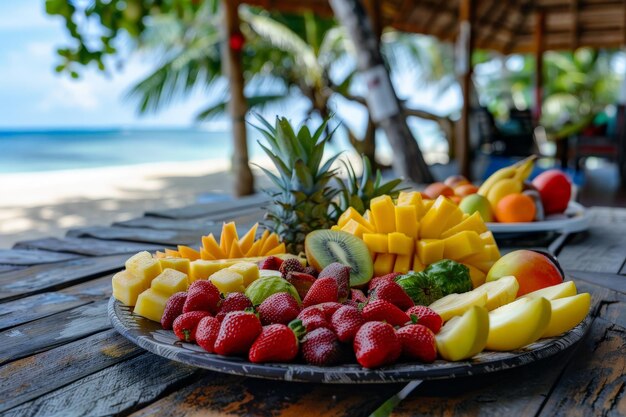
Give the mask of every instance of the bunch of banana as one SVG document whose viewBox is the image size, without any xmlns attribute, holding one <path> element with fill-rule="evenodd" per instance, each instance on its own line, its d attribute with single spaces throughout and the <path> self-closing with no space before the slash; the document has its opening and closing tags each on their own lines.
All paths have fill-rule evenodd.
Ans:
<svg viewBox="0 0 626 417">
<path fill-rule="evenodd" d="M 512 165 L 501 169 L 492 174 L 479 188 L 478 193 L 486 197 L 489 201 L 493 210 L 501 199 L 507 195 L 515 193 L 521 193 L 523 189 L 523 183 L 529 176 L 533 170 L 534 162 L 537 158 L 534 154 L 531 156 Z"/>
</svg>

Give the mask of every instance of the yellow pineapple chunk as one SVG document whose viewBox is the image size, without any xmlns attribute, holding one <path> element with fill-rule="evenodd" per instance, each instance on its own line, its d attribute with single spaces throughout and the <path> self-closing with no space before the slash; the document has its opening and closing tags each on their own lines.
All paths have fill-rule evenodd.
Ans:
<svg viewBox="0 0 626 417">
<path fill-rule="evenodd" d="M 421 261 L 419 257 L 417 252 L 413 255 L 413 259 L 412 270 L 416 272 L 419 272 L 425 269 L 426 267 Z"/>
<path fill-rule="evenodd" d="M 441 234 L 441 238 L 444 239 L 462 231 L 473 231 L 479 234 L 487 232 L 487 228 L 478 211 L 477 211 L 470 215 L 464 220 L 452 227 L 447 230 Z"/>
<path fill-rule="evenodd" d="M 339 218 L 337 222 L 337 226 L 341 229 L 351 220 L 353 220 L 361 225 L 365 228 L 374 231 L 374 226 L 355 209 L 353 207 L 349 207 Z"/>
<path fill-rule="evenodd" d="M 243 286 L 246 287 L 259 278 L 259 269 L 257 264 L 250 262 L 239 262 L 227 268 L 240 274 L 243 278 Z"/>
<path fill-rule="evenodd" d="M 112 279 L 113 297 L 128 306 L 133 306 L 136 304 L 138 295 L 150 287 L 150 281 L 146 280 L 140 276 L 134 276 L 126 269 L 115 274 Z"/>
<path fill-rule="evenodd" d="M 363 233 L 363 240 L 366 245 L 370 250 L 371 252 L 380 253 L 389 253 L 388 246 L 388 235 L 380 233 Z"/>
<path fill-rule="evenodd" d="M 275 233 L 271 233 L 266 240 L 265 240 L 260 253 L 261 255 L 265 254 L 274 248 L 279 245 L 279 239 L 277 234 Z"/>
<path fill-rule="evenodd" d="M 421 220 L 420 225 L 420 237 L 424 239 L 438 239 L 446 227 L 446 224 L 451 216 L 456 216 L 455 212 L 462 214 L 457 206 L 450 200 L 443 196 L 439 196 L 433 205 L 425 214 Z"/>
<path fill-rule="evenodd" d="M 221 249 L 215 238 L 212 233 L 202 237 L 202 244 L 205 250 L 211 254 L 215 259 L 222 259 L 227 258 L 227 254 Z"/>
<path fill-rule="evenodd" d="M 393 232 L 388 235 L 388 249 L 389 253 L 401 255 L 412 255 L 414 252 L 414 240 L 402 233 L 398 232 Z"/>
<path fill-rule="evenodd" d="M 363 233 L 374 233 L 374 230 L 369 229 L 365 228 L 362 224 L 353 219 L 349 219 L 339 230 L 341 230 L 354 235 L 362 239 Z"/>
<path fill-rule="evenodd" d="M 444 258 L 453 259 L 461 259 L 477 253 L 483 248 L 483 244 L 478 234 L 473 231 L 463 231 L 443 240 L 444 244 L 444 252 L 443 254 Z"/>
<path fill-rule="evenodd" d="M 472 283 L 474 289 L 480 286 L 485 283 L 486 278 L 486 274 L 475 267 L 469 264 L 463 263 L 469 269 L 469 273 Z"/>
<path fill-rule="evenodd" d="M 444 246 L 444 242 L 442 240 L 434 239 L 422 239 L 417 242 L 417 252 L 421 263 L 425 265 L 429 265 L 443 259 Z"/>
<path fill-rule="evenodd" d="M 374 263 L 374 276 L 380 276 L 391 273 L 394 267 L 396 255 L 387 253 L 380 253 L 376 255 Z"/>
<path fill-rule="evenodd" d="M 225 295 L 232 292 L 245 292 L 245 288 L 243 282 L 243 276 L 239 273 L 235 271 L 228 269 L 223 269 L 211 275 L 209 279 L 220 291 L 221 293 Z"/>
<path fill-rule="evenodd" d="M 151 288 L 150 288 L 142 292 L 138 297 L 137 302 L 133 313 L 139 315 L 156 322 L 160 322 L 169 296 L 158 292 Z"/>
<path fill-rule="evenodd" d="M 413 253 L 409 255 L 398 255 L 396 258 L 393 270 L 393 272 L 403 273 L 403 274 L 408 272 L 411 269 L 413 257 Z"/>
<path fill-rule="evenodd" d="M 497 246 L 492 244 L 488 244 L 483 247 L 479 252 L 471 255 L 462 259 L 464 263 L 465 262 L 470 264 L 474 264 L 486 261 L 495 260 L 500 259 L 500 253 Z"/>
<path fill-rule="evenodd" d="M 242 253 L 246 254 L 252 246 L 255 240 L 256 234 L 259 224 L 255 223 L 244 236 L 240 239 L 238 243 L 240 249 Z"/>
<path fill-rule="evenodd" d="M 370 203 L 370 208 L 377 232 L 382 233 L 390 233 L 396 231 L 395 218 L 395 207 L 391 198 L 389 195 L 384 195 L 372 199 Z"/>
<path fill-rule="evenodd" d="M 173 269 L 181 272 L 187 275 L 189 275 L 190 260 L 186 258 L 162 258 L 164 259 L 159 259 L 159 261 L 163 270 L 167 268 Z"/>
<path fill-rule="evenodd" d="M 149 252 L 145 251 L 136 254 L 129 258 L 125 263 L 126 270 L 131 275 L 146 281 L 148 287 L 149 287 L 150 281 L 160 274 L 162 270 L 159 260 L 152 257 Z"/>
<path fill-rule="evenodd" d="M 220 270 L 225 268 L 224 263 L 220 263 L 211 261 L 201 260 L 191 261 L 190 265 L 189 282 L 193 282 L 197 280 L 207 280 L 211 275 Z"/>
<path fill-rule="evenodd" d="M 418 238 L 419 225 L 417 212 L 417 208 L 413 206 L 395 206 L 395 214 L 396 228 L 398 232 L 401 232 L 410 237 L 414 239 Z"/>
<path fill-rule="evenodd" d="M 179 271 L 168 268 L 163 270 L 163 272 L 152 281 L 151 288 L 160 293 L 167 295 L 168 297 L 177 292 L 186 291 L 188 287 L 188 280 L 187 275 Z"/>
<path fill-rule="evenodd" d="M 485 245 L 496 245 L 497 247 L 497 244 L 494 237 L 492 232 L 491 231 L 487 231 L 480 234 L 480 237 L 482 241 L 483 241 Z"/>
<path fill-rule="evenodd" d="M 263 255 L 267 256 L 274 255 L 285 254 L 286 252 L 286 248 L 285 243 L 280 243 L 279 245 L 268 251 Z"/>
<path fill-rule="evenodd" d="M 233 242 L 238 241 L 238 236 L 235 223 L 233 221 L 228 223 L 223 223 L 222 230 L 220 238 L 220 248 L 225 254 L 229 254 Z"/>
<path fill-rule="evenodd" d="M 198 259 L 200 259 L 200 252 L 190 247 L 182 245 L 178 245 L 178 251 L 180 254 L 182 258 L 186 258 L 190 260 L 191 261 Z"/>
</svg>

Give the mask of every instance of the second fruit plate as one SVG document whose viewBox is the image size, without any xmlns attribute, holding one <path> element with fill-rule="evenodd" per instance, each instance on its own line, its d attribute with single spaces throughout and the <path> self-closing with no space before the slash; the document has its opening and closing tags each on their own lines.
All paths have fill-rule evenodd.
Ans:
<svg viewBox="0 0 626 417">
<path fill-rule="evenodd" d="M 160 324 L 133 314 L 130 308 L 111 297 L 108 307 L 108 314 L 114 328 L 122 335 L 140 347 L 165 358 L 182 363 L 223 373 L 276 380 L 339 384 L 408 382 L 414 380 L 428 380 L 445 379 L 496 372 L 528 364 L 555 355 L 580 341 L 589 329 L 591 321 L 590 315 L 573 329 L 559 337 L 542 339 L 517 351 L 507 352 L 483 352 L 466 361 L 453 362 L 438 360 L 431 364 L 413 363 L 401 363 L 374 370 L 365 369 L 356 364 L 327 367 L 312 366 L 302 363 L 276 364 L 255 364 L 241 358 L 227 357 L 208 353 L 197 345 L 185 343 L 178 340 L 172 331 L 162 329 Z"/>
<path fill-rule="evenodd" d="M 588 213 L 584 206 L 576 202 L 570 202 L 564 214 L 546 216 L 546 220 L 533 222 L 513 223 L 502 223 L 492 222 L 486 223 L 487 227 L 493 234 L 513 233 L 518 234 L 542 232 L 574 233 L 586 230 L 589 226 L 589 218 Z"/>
</svg>

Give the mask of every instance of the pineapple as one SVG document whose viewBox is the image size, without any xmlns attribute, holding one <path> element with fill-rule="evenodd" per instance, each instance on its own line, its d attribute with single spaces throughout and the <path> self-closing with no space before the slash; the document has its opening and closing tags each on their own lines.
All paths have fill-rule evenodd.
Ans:
<svg viewBox="0 0 626 417">
<path fill-rule="evenodd" d="M 260 144 L 275 165 L 278 175 L 266 169 L 261 168 L 279 189 L 268 191 L 272 199 L 265 218 L 265 227 L 272 232 L 277 233 L 285 244 L 288 252 L 295 254 L 303 252 L 305 235 L 314 230 L 331 228 L 339 213 L 336 204 L 332 201 L 339 191 L 330 185 L 330 181 L 335 175 L 335 170 L 331 168 L 338 155 L 332 157 L 322 164 L 322 158 L 325 146 L 333 134 L 324 135 L 327 122 L 322 123 L 312 135 L 307 126 L 301 127 L 296 133 L 287 119 L 277 117 L 275 127 L 262 118 L 258 117 L 263 126 L 256 127 L 265 136 L 270 147 Z"/>
</svg>

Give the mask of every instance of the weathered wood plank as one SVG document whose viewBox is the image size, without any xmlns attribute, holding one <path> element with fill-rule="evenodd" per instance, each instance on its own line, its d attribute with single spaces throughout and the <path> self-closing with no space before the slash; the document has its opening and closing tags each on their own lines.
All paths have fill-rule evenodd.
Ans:
<svg viewBox="0 0 626 417">
<path fill-rule="evenodd" d="M 0 364 L 6 363 L 74 341 L 105 330 L 111 327 L 107 314 L 107 302 L 103 300 L 37 320 L 0 332 L 0 340 L 4 340 L 0 347 Z"/>
<path fill-rule="evenodd" d="M 269 197 L 264 193 L 257 193 L 255 195 L 232 200 L 209 203 L 192 205 L 180 208 L 152 211 L 148 211 L 145 215 L 175 219 L 188 219 L 207 216 L 220 213 L 227 213 L 242 208 L 263 206 L 269 201 Z"/>
<path fill-rule="evenodd" d="M 23 241 L 16 243 L 13 249 L 41 249 L 50 251 L 63 252 L 92 256 L 102 256 L 118 254 L 125 254 L 137 252 L 145 250 L 149 251 L 153 251 L 162 249 L 162 245 L 155 245 L 147 243 L 140 243 L 110 240 L 104 240 L 92 238 L 72 238 L 68 237 L 63 239 L 53 238 L 47 238 Z"/>
<path fill-rule="evenodd" d="M 48 394 L 9 410 L 2 415 L 6 417 L 49 416 L 55 415 L 69 417 L 125 415 L 150 403 L 193 379 L 200 372 L 195 368 L 182 365 L 151 354 L 146 353 L 99 371 Z"/>
<path fill-rule="evenodd" d="M 37 250 L 9 249 L 0 249 L 0 264 L 19 265 L 23 265 L 27 266 L 48 263 L 54 263 L 79 258 L 79 256 L 74 254 L 60 253 L 47 251 Z"/>
<path fill-rule="evenodd" d="M 18 361 L 13 362 L 0 368 L 0 413 L 14 407 L 106 368 L 145 352 L 112 330 L 108 330 Z"/>
<path fill-rule="evenodd" d="M 566 275 L 575 280 L 581 280 L 592 283 L 598 286 L 602 287 L 626 294 L 626 277 L 618 275 L 612 274 L 575 271 L 570 271 L 566 270 Z"/>
<path fill-rule="evenodd" d="M 79 283 L 104 274 L 121 270 L 128 255 L 112 255 L 112 256 L 92 258 L 81 258 L 51 265 L 40 265 L 16 271 L 0 274 L 0 301 L 18 298 L 52 289 L 60 288 Z"/>
<path fill-rule="evenodd" d="M 25 266 L 11 265 L 7 265 L 3 264 L 4 265 L 0 265 L 0 273 L 8 272 L 23 269 L 27 267 Z"/>
<path fill-rule="evenodd" d="M 120 227 L 89 227 L 74 229 L 67 232 L 67 237 L 89 237 L 107 240 L 119 240 L 135 242 L 142 242 L 154 244 L 169 245 L 175 245 L 182 244 L 186 245 L 197 244 L 200 240 L 203 233 L 201 230 L 195 231 L 161 230 L 142 228 Z"/>
</svg>

